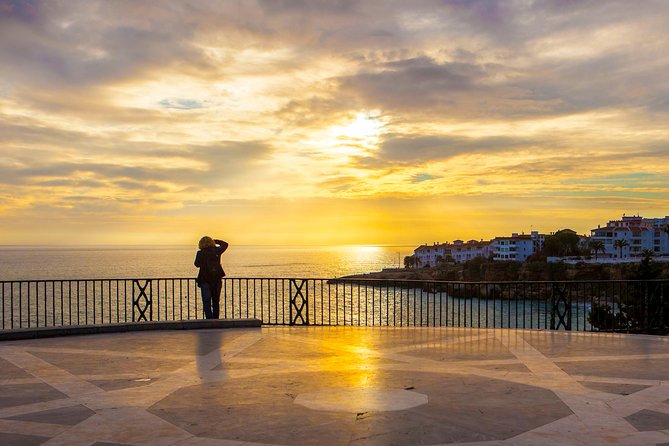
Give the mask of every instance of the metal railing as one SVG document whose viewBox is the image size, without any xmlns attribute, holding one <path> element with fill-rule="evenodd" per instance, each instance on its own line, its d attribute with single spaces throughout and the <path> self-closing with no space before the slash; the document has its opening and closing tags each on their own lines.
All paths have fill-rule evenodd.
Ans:
<svg viewBox="0 0 669 446">
<path fill-rule="evenodd" d="M 645 332 L 666 333 L 669 319 L 669 281 L 564 281 L 542 282 L 468 282 L 349 279 L 276 278 L 224 278 L 221 296 L 220 318 L 257 318 L 267 325 L 414 326 L 550 329 L 561 330 Z M 146 278 L 138 279 L 37 280 L 0 281 L 2 329 L 101 324 L 138 321 L 186 320 L 203 318 L 199 291 L 193 278 Z"/>
</svg>

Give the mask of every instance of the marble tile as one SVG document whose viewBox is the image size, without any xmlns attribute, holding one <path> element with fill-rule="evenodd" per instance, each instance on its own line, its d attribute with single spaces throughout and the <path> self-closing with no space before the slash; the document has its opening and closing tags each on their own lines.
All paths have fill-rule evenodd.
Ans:
<svg viewBox="0 0 669 446">
<path fill-rule="evenodd" d="M 34 384 L 28 384 L 6 385 L 0 386 L 0 408 L 16 406 L 47 401 L 55 400 L 68 397 L 46 383 L 36 383 Z"/>
<path fill-rule="evenodd" d="M 622 359 L 616 360 L 573 362 L 575 361 L 563 362 L 555 361 L 561 369 L 570 374 L 575 374 L 589 376 L 631 378 L 653 380 L 669 380 L 669 359 L 637 359 L 633 361 Z"/>
<path fill-rule="evenodd" d="M 624 418 L 638 430 L 641 431 L 669 430 L 669 414 L 662 413 L 645 409 Z"/>
<path fill-rule="evenodd" d="M 142 377 L 130 379 L 114 379 L 92 380 L 88 380 L 93 384 L 101 388 L 106 391 L 112 391 L 145 386 L 154 383 L 156 379 Z"/>
<path fill-rule="evenodd" d="M 416 349 L 408 349 L 403 353 L 413 356 L 428 358 L 433 360 L 442 361 L 473 360 L 512 359 L 516 359 L 498 339 L 484 338 L 471 341 L 459 342 L 454 343 L 450 342 L 440 342 L 438 341 L 423 345 Z"/>
<path fill-rule="evenodd" d="M 132 445 L 120 443 L 102 442 L 96 442 L 91 445 L 92 446 L 134 446 Z"/>
<path fill-rule="evenodd" d="M 133 332 L 110 334 L 102 334 L 91 336 L 78 336 L 19 341 L 15 343 L 23 348 L 29 346 L 81 349 L 92 351 L 108 351 L 155 355 L 167 354 L 174 355 L 189 355 L 196 351 L 200 354 L 205 354 L 219 347 L 223 342 L 229 342 L 245 333 L 248 329 L 238 329 L 232 330 L 226 329 L 224 330 L 187 330 L 167 331 Z"/>
<path fill-rule="evenodd" d="M 32 378 L 34 377 L 22 369 L 5 360 L 0 357 L 0 380 L 7 380 L 25 378 Z"/>
<path fill-rule="evenodd" d="M 514 372 L 529 373 L 530 371 L 525 364 L 480 364 L 478 365 L 473 365 L 473 367 L 481 368 L 489 370 L 492 370 L 508 372 Z"/>
<path fill-rule="evenodd" d="M 66 407 L 19 415 L 7 418 L 11 420 L 26 421 L 42 423 L 69 425 L 75 425 L 95 414 L 95 412 L 81 405 Z"/>
<path fill-rule="evenodd" d="M 311 344 L 302 343 L 297 341 L 285 339 L 280 339 L 264 338 L 252 346 L 246 349 L 241 353 L 237 355 L 237 359 L 252 358 L 258 357 L 265 358 L 296 360 L 310 360 L 327 357 L 336 352 L 336 347 L 330 346 L 323 343 Z"/>
<path fill-rule="evenodd" d="M 629 395 L 645 389 L 651 387 L 646 385 L 629 384 L 621 383 L 593 382 L 589 381 L 581 381 L 580 384 L 591 389 L 614 394 L 623 395 Z"/>
<path fill-rule="evenodd" d="M 42 444 L 49 439 L 47 437 L 38 436 L 32 435 L 26 435 L 10 433 L 0 433 L 0 445 L 5 446 L 37 446 Z"/>
<path fill-rule="evenodd" d="M 585 356 L 632 355 L 641 353 L 650 354 L 665 354 L 669 352 L 669 339 L 660 337 L 627 335 L 611 333 L 592 334 L 588 333 L 546 332 L 528 332 L 525 336 L 525 340 L 545 355 L 552 358 L 562 356 Z"/>
<path fill-rule="evenodd" d="M 128 370 L 132 370 L 138 374 L 149 374 L 164 371 L 172 371 L 178 369 L 189 361 L 187 360 L 180 361 L 176 360 L 164 360 L 149 358 L 106 356 L 103 352 L 96 352 L 89 354 L 77 354 L 69 353 L 40 351 L 34 352 L 29 352 L 33 355 L 75 375 L 104 375 L 116 372 L 122 373 Z"/>
</svg>

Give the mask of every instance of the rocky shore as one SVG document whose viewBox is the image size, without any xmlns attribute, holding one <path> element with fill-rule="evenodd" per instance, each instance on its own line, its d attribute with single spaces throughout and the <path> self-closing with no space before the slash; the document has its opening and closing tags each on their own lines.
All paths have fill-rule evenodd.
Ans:
<svg viewBox="0 0 669 446">
<path fill-rule="evenodd" d="M 539 262 L 504 262 L 475 259 L 462 264 L 448 264 L 437 267 L 392 269 L 364 274 L 350 275 L 337 279 L 344 281 L 348 279 L 406 280 L 439 281 L 532 281 L 581 280 L 585 281 L 606 280 L 632 280 L 669 279 L 669 263 L 652 261 L 644 263 L 610 264 L 572 264 Z"/>
</svg>

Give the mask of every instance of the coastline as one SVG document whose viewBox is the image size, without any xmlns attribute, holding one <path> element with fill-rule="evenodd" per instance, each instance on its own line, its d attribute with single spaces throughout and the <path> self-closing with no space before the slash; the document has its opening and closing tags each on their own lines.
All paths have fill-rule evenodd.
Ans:
<svg viewBox="0 0 669 446">
<path fill-rule="evenodd" d="M 669 279 L 669 262 L 651 262 L 647 265 L 639 264 L 578 264 L 535 262 L 519 262 L 491 261 L 483 259 L 476 259 L 460 264 L 448 264 L 437 267 L 413 268 L 387 268 L 380 271 L 344 276 L 338 279 L 343 281 L 358 279 L 442 281 L 466 282 L 491 281 L 580 281 L 615 280 L 638 280 Z"/>
</svg>

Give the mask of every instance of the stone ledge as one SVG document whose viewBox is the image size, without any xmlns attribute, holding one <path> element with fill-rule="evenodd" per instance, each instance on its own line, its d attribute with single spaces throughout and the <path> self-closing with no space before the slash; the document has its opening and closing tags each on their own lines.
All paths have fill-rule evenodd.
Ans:
<svg viewBox="0 0 669 446">
<path fill-rule="evenodd" d="M 234 328 L 252 328 L 261 327 L 262 323 L 259 319 L 231 319 L 172 321 L 160 321 L 125 323 L 102 325 L 79 325 L 56 327 L 32 328 L 25 328 L 9 330 L 0 330 L 0 341 L 5 341 L 79 335 L 140 331 L 163 330 L 221 329 Z"/>
</svg>

